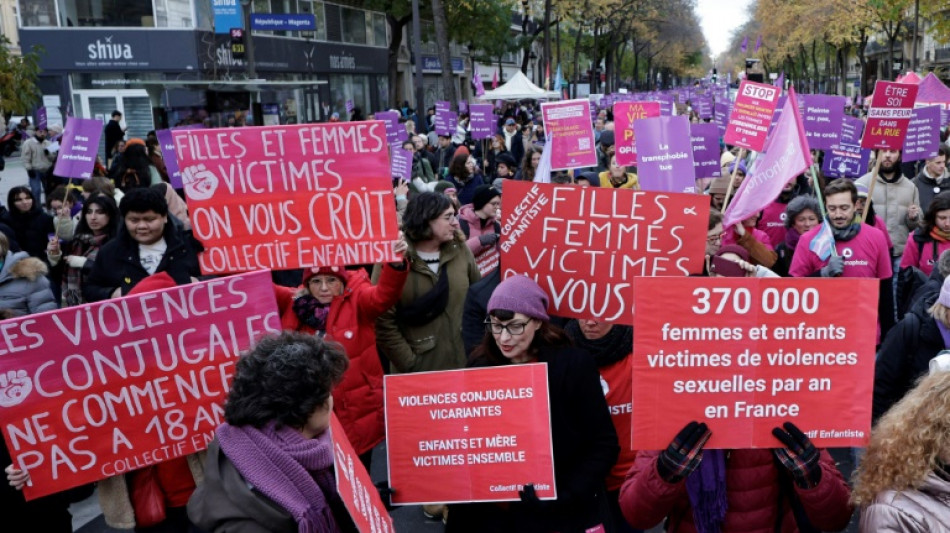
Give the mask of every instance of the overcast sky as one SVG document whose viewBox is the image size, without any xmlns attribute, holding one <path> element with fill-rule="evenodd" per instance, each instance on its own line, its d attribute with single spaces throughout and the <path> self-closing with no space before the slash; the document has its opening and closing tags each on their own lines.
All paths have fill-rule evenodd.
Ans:
<svg viewBox="0 0 950 533">
<path fill-rule="evenodd" d="M 730 41 L 732 31 L 747 21 L 747 8 L 752 0 L 697 0 L 697 13 L 700 19 L 704 35 L 709 45 L 711 53 L 714 58 L 727 49 Z"/>
</svg>

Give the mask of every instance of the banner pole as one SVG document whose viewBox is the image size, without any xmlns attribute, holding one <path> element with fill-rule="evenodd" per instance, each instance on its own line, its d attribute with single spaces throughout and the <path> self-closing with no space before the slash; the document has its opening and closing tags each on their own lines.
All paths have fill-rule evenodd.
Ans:
<svg viewBox="0 0 950 533">
<path fill-rule="evenodd" d="M 733 191 L 733 185 L 739 166 L 739 162 L 745 157 L 746 149 L 744 148 L 740 148 L 739 154 L 734 162 L 734 166 L 732 174 L 728 185 L 726 194 L 723 201 L 722 208 L 724 212 L 732 195 Z"/>
<path fill-rule="evenodd" d="M 815 184 L 814 189 L 819 206 L 822 223 L 827 224 L 831 223 L 828 219 L 822 191 L 819 183 L 817 174 L 815 169 L 816 165 L 813 163 L 809 168 L 811 172 L 813 185 Z M 834 243 L 831 247 L 831 252 L 833 256 L 838 256 Z"/>
<path fill-rule="evenodd" d="M 864 212 L 861 217 L 861 221 L 863 222 L 870 209 L 872 203 L 874 187 L 878 176 L 880 165 L 880 150 L 875 150 L 875 163 L 871 172 L 871 179 L 868 188 L 868 196 L 864 210 Z"/>
</svg>

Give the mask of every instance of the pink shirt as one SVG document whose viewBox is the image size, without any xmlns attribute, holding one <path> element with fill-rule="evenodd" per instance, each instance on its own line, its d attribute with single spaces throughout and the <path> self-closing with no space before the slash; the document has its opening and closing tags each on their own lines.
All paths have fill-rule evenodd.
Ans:
<svg viewBox="0 0 950 533">
<path fill-rule="evenodd" d="M 892 277 L 892 269 L 890 256 L 885 239 L 879 230 L 862 223 L 858 235 L 846 242 L 835 242 L 836 253 L 844 258 L 842 276 L 884 279 Z M 788 273 L 794 277 L 807 277 L 818 271 L 827 264 L 828 260 L 823 261 L 808 247 L 823 225 L 819 225 L 802 235 L 796 247 Z"/>
<path fill-rule="evenodd" d="M 774 252 L 774 247 L 771 242 L 768 235 L 764 232 L 756 228 L 748 228 L 747 226 L 746 231 L 751 233 L 753 238 L 761 243 Z M 731 227 L 729 231 L 724 232 L 722 240 L 722 245 L 735 244 L 737 243 L 738 237 L 735 232 L 735 227 Z"/>
<path fill-rule="evenodd" d="M 787 204 L 776 201 L 775 200 L 763 209 L 762 215 L 756 227 L 767 234 L 770 242 L 773 249 L 780 244 L 784 243 L 787 230 L 785 226 L 786 212 Z"/>
<path fill-rule="evenodd" d="M 945 251 L 950 249 L 950 241 L 945 242 L 929 241 L 924 243 L 921 251 L 917 251 L 919 247 L 912 235 L 908 240 L 903 253 L 899 266 L 902 269 L 911 266 L 918 268 L 929 277 L 932 272 L 935 265 L 935 257 L 938 258 Z M 936 246 L 936 254 L 933 253 Z"/>
</svg>

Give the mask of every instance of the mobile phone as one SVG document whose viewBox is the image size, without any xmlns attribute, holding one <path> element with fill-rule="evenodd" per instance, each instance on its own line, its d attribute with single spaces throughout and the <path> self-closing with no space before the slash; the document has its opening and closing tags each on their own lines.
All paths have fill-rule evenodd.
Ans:
<svg viewBox="0 0 950 533">
<path fill-rule="evenodd" d="M 710 265 L 710 273 L 714 273 L 726 277 L 745 277 L 748 272 L 737 263 L 726 258 L 716 256 L 712 258 Z"/>
</svg>

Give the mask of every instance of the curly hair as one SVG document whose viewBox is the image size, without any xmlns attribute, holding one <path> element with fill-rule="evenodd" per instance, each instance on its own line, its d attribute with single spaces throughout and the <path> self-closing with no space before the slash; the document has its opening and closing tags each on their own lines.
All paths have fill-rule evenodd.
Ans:
<svg viewBox="0 0 950 533">
<path fill-rule="evenodd" d="M 411 198 L 406 207 L 402 221 L 402 228 L 408 241 L 414 243 L 426 241 L 432 238 L 430 222 L 440 216 L 448 209 L 453 207 L 449 198 L 442 194 L 433 192 L 424 192 Z"/>
<path fill-rule="evenodd" d="M 260 428 L 274 420 L 281 426 L 302 428 L 316 409 L 326 404 L 333 387 L 341 381 L 349 363 L 343 349 L 338 345 L 310 335 L 292 332 L 284 332 L 261 339 L 254 348 L 239 359 L 231 388 L 225 406 L 224 416 L 229 425 Z"/>
<path fill-rule="evenodd" d="M 878 493 L 888 490 L 900 491 L 920 487 L 929 473 L 933 472 L 941 461 L 946 462 L 950 455 L 950 372 L 938 372 L 932 375 L 925 375 L 911 391 L 881 418 L 872 432 L 866 455 L 854 477 L 855 486 L 852 495 L 852 503 L 864 506 L 870 504 Z"/>
</svg>

